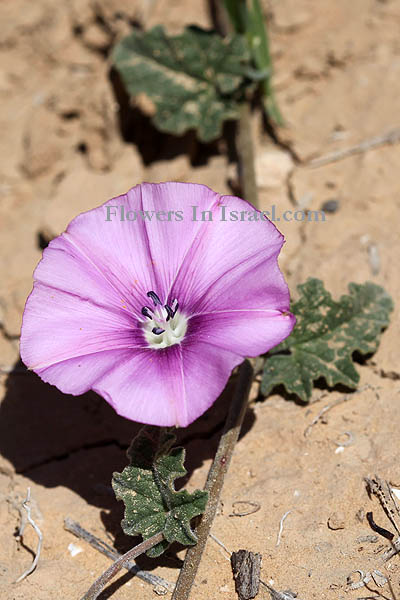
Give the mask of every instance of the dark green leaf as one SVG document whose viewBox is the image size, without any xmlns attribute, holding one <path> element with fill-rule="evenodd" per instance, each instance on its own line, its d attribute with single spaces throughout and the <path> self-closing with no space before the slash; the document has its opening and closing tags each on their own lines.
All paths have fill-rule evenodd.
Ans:
<svg viewBox="0 0 400 600">
<path fill-rule="evenodd" d="M 310 399 L 314 381 L 321 377 L 325 378 L 328 385 L 343 384 L 354 389 L 360 379 L 352 361 L 352 355 L 356 350 L 363 355 L 373 353 L 377 350 L 381 331 L 389 324 L 389 314 L 393 308 L 393 301 L 383 288 L 370 282 L 361 285 L 353 283 L 349 284 L 349 295 L 342 296 L 336 303 L 319 279 L 309 279 L 306 283 L 298 286 L 301 298 L 291 306 L 297 322 L 291 335 L 269 353 L 266 360 L 261 388 L 262 393 L 266 395 L 277 385 L 284 385 L 287 392 L 295 394 L 305 402 Z"/>
<path fill-rule="evenodd" d="M 250 54 L 245 39 L 239 35 L 224 39 L 214 32 L 206 31 L 196 27 L 187 27 L 181 35 L 168 37 L 162 26 L 157 26 L 145 33 L 135 30 L 115 47 L 112 58 L 129 94 L 133 96 L 143 92 L 154 104 L 156 110 L 153 120 L 158 129 L 175 134 L 181 134 L 192 128 L 197 129 L 199 138 L 203 141 L 209 141 L 216 138 L 221 134 L 223 120 L 238 118 L 238 103 L 242 98 L 242 89 L 244 81 L 252 72 L 250 68 Z"/>
<path fill-rule="evenodd" d="M 161 531 L 166 539 L 147 552 L 148 556 L 156 557 L 163 553 L 170 543 L 176 541 L 184 545 L 194 545 L 198 540 L 190 525 L 191 518 L 203 513 L 207 502 L 207 492 L 197 490 L 191 494 L 184 490 L 177 492 L 174 487 L 174 480 L 186 474 L 184 463 L 185 452 L 183 448 L 170 449 L 175 437 L 168 434 L 164 436 L 159 428 L 144 427 L 133 441 L 128 451 L 131 464 L 120 473 L 114 473 L 112 485 L 117 498 L 123 500 L 125 507 L 125 514 L 121 526 L 126 535 L 136 535 L 141 534 L 144 540 Z"/>
</svg>

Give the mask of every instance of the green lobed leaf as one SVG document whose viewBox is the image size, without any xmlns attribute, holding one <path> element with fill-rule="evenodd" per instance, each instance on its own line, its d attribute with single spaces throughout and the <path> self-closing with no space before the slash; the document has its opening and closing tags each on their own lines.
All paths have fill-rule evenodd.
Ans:
<svg viewBox="0 0 400 600">
<path fill-rule="evenodd" d="M 185 452 L 183 448 L 171 448 L 175 438 L 169 434 L 163 434 L 160 428 L 143 427 L 132 443 L 128 451 L 130 465 L 121 473 L 113 473 L 112 485 L 117 498 L 123 500 L 125 507 L 124 519 L 121 524 L 125 534 L 130 535 L 141 534 L 144 540 L 162 531 L 165 539 L 147 552 L 148 556 L 155 557 L 163 553 L 172 542 L 176 541 L 184 545 L 192 545 L 197 542 L 197 538 L 190 525 L 191 518 L 204 513 L 208 496 L 207 492 L 197 490 L 191 494 L 187 490 L 175 491 L 174 480 L 187 474 L 184 465 Z"/>
<path fill-rule="evenodd" d="M 206 142 L 215 139 L 221 134 L 223 120 L 238 118 L 238 102 L 242 96 L 241 88 L 246 78 L 252 78 L 249 49 L 243 36 L 235 35 L 229 38 L 221 38 L 218 34 L 192 26 L 185 29 L 183 33 L 177 36 L 167 36 L 162 26 L 157 26 L 147 32 L 134 31 L 114 47 L 112 60 L 120 74 L 128 93 L 132 96 L 141 93 L 147 95 L 155 105 L 156 112 L 152 119 L 157 128 L 163 131 L 180 135 L 192 127 L 197 129 L 199 139 Z"/>
<path fill-rule="evenodd" d="M 291 306 L 297 322 L 291 335 L 268 354 L 265 364 L 261 388 L 262 394 L 267 395 L 277 385 L 284 385 L 288 393 L 296 394 L 304 403 L 310 400 L 314 380 L 324 377 L 328 385 L 343 384 L 351 388 L 357 387 L 359 377 L 352 360 L 352 354 L 356 351 L 364 355 L 377 351 L 381 332 L 389 323 L 389 314 L 393 309 L 393 303 L 390 297 L 382 287 L 370 282 L 361 284 L 349 283 L 349 295 L 343 295 L 336 303 L 325 289 L 321 280 L 310 278 L 304 284 L 297 286 L 301 297 Z"/>
</svg>

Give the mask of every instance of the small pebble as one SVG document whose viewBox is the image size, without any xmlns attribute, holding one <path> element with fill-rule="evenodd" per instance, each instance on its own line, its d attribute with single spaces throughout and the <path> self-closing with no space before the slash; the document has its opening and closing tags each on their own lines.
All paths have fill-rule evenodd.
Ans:
<svg viewBox="0 0 400 600">
<path fill-rule="evenodd" d="M 391 490 L 394 496 L 399 500 L 400 500 L 400 489 L 392 487 Z"/>
<path fill-rule="evenodd" d="M 337 212 L 339 208 L 339 200 L 337 199 L 329 199 L 322 204 L 321 208 L 324 212 L 333 213 Z"/>
<path fill-rule="evenodd" d="M 154 593 L 159 596 L 163 596 L 167 594 L 168 592 L 168 591 L 165 587 L 161 585 L 158 585 L 153 588 Z"/>
<path fill-rule="evenodd" d="M 68 545 L 68 549 L 72 557 L 76 556 L 77 555 L 82 552 L 83 552 L 83 549 L 79 546 L 73 543 L 71 543 Z"/>
</svg>

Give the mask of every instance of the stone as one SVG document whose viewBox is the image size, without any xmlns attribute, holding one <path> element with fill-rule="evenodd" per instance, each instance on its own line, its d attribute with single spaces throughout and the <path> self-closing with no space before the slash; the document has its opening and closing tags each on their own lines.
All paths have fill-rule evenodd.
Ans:
<svg viewBox="0 0 400 600">
<path fill-rule="evenodd" d="M 258 186 L 264 188 L 276 188 L 285 185 L 288 177 L 294 167 L 293 161 L 289 153 L 271 148 L 258 151 L 255 160 L 256 180 Z"/>
</svg>

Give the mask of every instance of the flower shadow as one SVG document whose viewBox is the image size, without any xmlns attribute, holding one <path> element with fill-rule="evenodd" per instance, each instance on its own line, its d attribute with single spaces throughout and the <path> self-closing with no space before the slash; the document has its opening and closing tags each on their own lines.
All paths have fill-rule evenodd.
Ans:
<svg viewBox="0 0 400 600">
<path fill-rule="evenodd" d="M 7 378 L 5 396 L 0 406 L 0 454 L 12 464 L 16 472 L 47 488 L 59 486 L 67 487 L 80 496 L 89 504 L 102 509 L 102 517 L 107 530 L 116 538 L 116 547 L 121 551 L 132 546 L 132 539 L 123 535 L 120 529 L 123 507 L 122 503 L 116 501 L 110 483 L 113 472 L 122 470 L 127 463 L 126 451 L 130 442 L 141 426 L 117 415 L 111 407 L 100 397 L 92 392 L 76 397 L 63 394 L 56 388 L 43 382 L 33 373 L 26 370 L 22 363 L 18 362 Z M 187 429 L 177 430 L 178 442 L 187 448 L 187 476 L 178 482 L 179 486 L 184 485 L 194 471 L 214 456 L 231 397 L 233 381 L 221 396 L 207 412 Z M 250 411 L 241 435 L 248 431 L 254 422 L 254 414 Z"/>
</svg>

